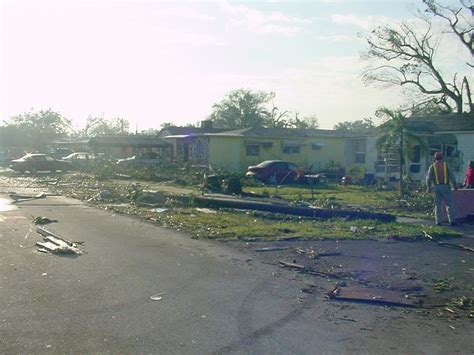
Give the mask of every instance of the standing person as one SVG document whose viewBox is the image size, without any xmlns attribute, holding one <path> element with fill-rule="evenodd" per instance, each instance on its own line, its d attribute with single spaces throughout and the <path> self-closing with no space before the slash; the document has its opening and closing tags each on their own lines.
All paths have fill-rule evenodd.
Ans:
<svg viewBox="0 0 474 355">
<path fill-rule="evenodd" d="M 472 161 L 469 161 L 469 165 L 466 171 L 465 179 L 464 183 L 464 187 L 469 189 L 473 189 L 474 187 L 474 161 L 470 160 Z"/>
<path fill-rule="evenodd" d="M 435 160 L 428 170 L 426 178 L 426 184 L 429 193 L 433 188 L 435 201 L 435 220 L 437 225 L 441 225 L 442 215 L 442 201 L 444 201 L 446 206 L 447 214 L 450 225 L 456 225 L 455 218 L 455 213 L 450 185 L 451 184 L 456 191 L 457 188 L 455 178 L 445 161 L 444 162 L 442 152 L 436 152 L 434 156 Z M 432 187 L 433 182 L 434 186 Z"/>
</svg>

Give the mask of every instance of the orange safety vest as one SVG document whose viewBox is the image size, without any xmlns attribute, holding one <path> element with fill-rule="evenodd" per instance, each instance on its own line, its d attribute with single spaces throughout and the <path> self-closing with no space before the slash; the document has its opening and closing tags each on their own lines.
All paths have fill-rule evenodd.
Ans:
<svg viewBox="0 0 474 355">
<path fill-rule="evenodd" d="M 442 166 L 443 165 L 442 169 L 438 169 L 438 163 L 435 162 L 433 165 L 435 178 L 436 185 L 443 184 L 448 184 L 448 180 L 447 163 L 445 162 L 441 162 Z"/>
</svg>

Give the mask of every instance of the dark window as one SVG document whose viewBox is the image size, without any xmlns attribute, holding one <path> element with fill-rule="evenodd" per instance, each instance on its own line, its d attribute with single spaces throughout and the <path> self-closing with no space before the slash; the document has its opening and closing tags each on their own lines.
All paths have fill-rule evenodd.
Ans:
<svg viewBox="0 0 474 355">
<path fill-rule="evenodd" d="M 259 149 L 260 149 L 259 145 L 247 145 L 246 148 L 246 155 L 249 156 L 259 156 Z"/>
<path fill-rule="evenodd" d="M 355 163 L 360 164 L 365 164 L 365 153 L 360 153 L 356 152 L 355 155 Z"/>
<path fill-rule="evenodd" d="M 285 147 L 284 145 L 282 150 L 284 154 L 296 154 L 300 153 L 300 146 L 298 145 L 286 145 Z"/>
</svg>

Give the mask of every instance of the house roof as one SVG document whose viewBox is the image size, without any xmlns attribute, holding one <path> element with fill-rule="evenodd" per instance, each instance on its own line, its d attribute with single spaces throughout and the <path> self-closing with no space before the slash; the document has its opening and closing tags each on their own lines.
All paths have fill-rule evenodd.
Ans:
<svg viewBox="0 0 474 355">
<path fill-rule="evenodd" d="M 219 136 L 231 136 L 254 137 L 262 137 L 295 138 L 320 137 L 343 137 L 360 136 L 352 132 L 341 131 L 322 129 L 306 129 L 284 128 L 247 128 L 243 129 L 228 131 L 212 135 Z"/>
<path fill-rule="evenodd" d="M 474 131 L 474 114 L 465 114 L 461 115 L 445 115 L 422 117 L 414 117 L 407 120 L 407 126 L 415 132 L 420 133 L 450 132 L 463 132 Z"/>
<path fill-rule="evenodd" d="M 152 135 L 131 135 L 129 136 L 106 136 L 94 137 L 90 139 L 89 144 L 92 145 L 120 146 L 134 146 L 147 147 L 166 146 L 169 144 L 164 140 Z"/>
<path fill-rule="evenodd" d="M 191 127 L 183 127 L 173 126 L 162 129 L 158 134 L 158 137 L 163 138 L 167 136 L 182 136 L 198 134 L 209 133 L 217 133 L 227 131 L 230 129 L 217 128 L 213 128 Z"/>
<path fill-rule="evenodd" d="M 296 138 L 319 137 L 357 137 L 366 136 L 366 134 L 357 133 L 346 131 L 341 131 L 321 129 L 306 129 L 284 128 L 243 128 L 245 129 L 227 130 L 221 130 L 221 132 L 193 132 L 167 135 L 166 138 L 184 138 L 189 136 L 193 137 L 203 136 L 226 137 L 237 137 L 270 138 Z"/>
</svg>

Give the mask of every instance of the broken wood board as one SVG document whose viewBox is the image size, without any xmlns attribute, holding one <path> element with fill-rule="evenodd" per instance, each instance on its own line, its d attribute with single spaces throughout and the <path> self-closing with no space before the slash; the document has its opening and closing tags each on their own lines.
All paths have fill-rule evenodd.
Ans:
<svg viewBox="0 0 474 355">
<path fill-rule="evenodd" d="M 350 302 L 363 303 L 386 306 L 411 307 L 418 307 L 419 303 L 415 300 L 407 297 L 406 293 L 390 290 L 371 288 L 366 288 L 352 286 L 348 287 L 338 287 L 329 292 L 329 299 Z"/>
<path fill-rule="evenodd" d="M 279 251 L 286 250 L 289 248 L 287 247 L 261 247 L 263 248 L 258 248 L 254 250 L 257 252 L 266 252 Z"/>
<path fill-rule="evenodd" d="M 42 227 L 37 227 L 37 233 L 45 237 L 52 237 L 56 239 L 60 240 L 71 246 L 73 245 L 73 242 L 61 237 L 58 235 Z"/>
<path fill-rule="evenodd" d="M 60 254 L 73 254 L 78 255 L 82 254 L 82 251 L 76 247 L 76 244 L 65 239 L 41 227 L 37 227 L 37 232 L 42 235 L 45 242 L 38 242 L 37 245 L 53 253 Z"/>
</svg>

